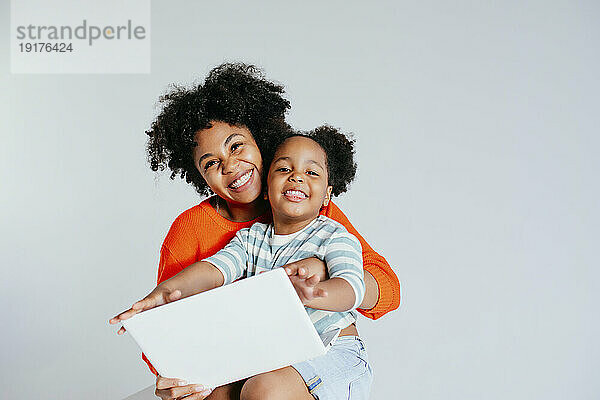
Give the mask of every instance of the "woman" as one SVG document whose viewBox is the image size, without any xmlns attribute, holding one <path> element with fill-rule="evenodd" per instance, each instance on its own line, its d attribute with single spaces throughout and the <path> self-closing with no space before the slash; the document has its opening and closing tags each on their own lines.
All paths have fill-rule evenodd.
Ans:
<svg viewBox="0 0 600 400">
<path fill-rule="evenodd" d="M 153 171 L 171 169 L 171 179 L 178 175 L 193 185 L 200 195 L 215 195 L 179 215 L 172 225 L 162 245 L 158 277 L 159 284 L 191 264 L 215 253 L 227 244 L 238 230 L 250 226 L 256 221 L 267 222 L 270 218 L 268 204 L 263 196 L 263 183 L 264 161 L 271 158 L 277 137 L 290 129 L 283 119 L 290 103 L 282 97 L 283 87 L 264 78 L 256 68 L 242 64 L 223 64 L 210 72 L 204 83 L 192 89 L 176 88 L 161 98 L 163 109 L 149 130 L 148 155 Z M 361 241 L 365 274 L 366 294 L 359 310 L 365 316 L 376 319 L 400 305 L 400 289 L 398 280 L 388 263 L 365 242 L 337 206 L 331 203 L 320 212 L 341 223 Z M 211 393 L 193 385 L 188 385 L 178 380 L 157 376 L 156 395 L 164 399 L 174 399 L 193 394 L 185 399 L 225 399 L 239 397 L 241 382 L 217 388 Z M 306 275 L 317 272 L 324 276 L 325 265 L 314 257 L 288 265 L 293 274 Z M 300 397 L 308 393 L 298 374 L 297 387 L 289 389 L 297 390 Z M 143 356 L 153 372 L 157 373 L 147 359 Z"/>
</svg>

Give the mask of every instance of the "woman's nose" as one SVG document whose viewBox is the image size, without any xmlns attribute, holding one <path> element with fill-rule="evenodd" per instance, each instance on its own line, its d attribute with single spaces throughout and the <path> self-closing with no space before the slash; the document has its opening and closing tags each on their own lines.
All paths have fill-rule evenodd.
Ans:
<svg viewBox="0 0 600 400">
<path fill-rule="evenodd" d="M 237 158 L 233 157 L 229 157 L 223 161 L 222 173 L 224 174 L 228 174 L 235 171 L 235 167 L 237 166 L 238 162 Z"/>
</svg>

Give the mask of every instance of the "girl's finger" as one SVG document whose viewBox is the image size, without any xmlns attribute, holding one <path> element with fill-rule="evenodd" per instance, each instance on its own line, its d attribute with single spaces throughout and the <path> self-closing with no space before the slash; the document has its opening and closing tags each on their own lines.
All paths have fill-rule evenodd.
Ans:
<svg viewBox="0 0 600 400">
<path fill-rule="evenodd" d="M 118 316 L 119 320 L 120 321 L 128 319 L 138 313 L 138 311 L 130 309 L 122 313 Z"/>
<path fill-rule="evenodd" d="M 313 296 L 316 297 L 327 297 L 328 294 L 326 290 L 322 289 L 317 289 L 313 292 Z"/>
<path fill-rule="evenodd" d="M 149 299 L 146 299 L 146 298 L 137 302 L 132 305 L 131 309 L 136 310 L 143 310 L 149 303 Z"/>
<path fill-rule="evenodd" d="M 290 276 L 295 275 L 297 274 L 299 265 L 296 263 L 290 263 L 285 266 L 286 273 Z"/>
<path fill-rule="evenodd" d="M 312 275 L 312 276 L 307 278 L 306 281 L 307 285 L 312 286 L 314 286 L 319 283 L 320 280 L 318 276 L 316 275 Z"/>
<path fill-rule="evenodd" d="M 135 313 L 141 312 L 155 307 L 159 304 L 156 299 L 157 298 L 149 298 L 147 297 L 133 304 L 131 309 L 135 311 Z"/>
<path fill-rule="evenodd" d="M 109 321 L 110 324 L 115 324 L 119 323 L 124 319 L 130 318 L 129 317 L 129 313 L 131 313 L 131 309 L 129 309 L 117 315 L 110 320 Z"/>
<path fill-rule="evenodd" d="M 170 301 L 174 301 L 180 298 L 182 293 L 181 292 L 180 290 L 176 290 L 169 294 L 169 299 Z"/>
</svg>

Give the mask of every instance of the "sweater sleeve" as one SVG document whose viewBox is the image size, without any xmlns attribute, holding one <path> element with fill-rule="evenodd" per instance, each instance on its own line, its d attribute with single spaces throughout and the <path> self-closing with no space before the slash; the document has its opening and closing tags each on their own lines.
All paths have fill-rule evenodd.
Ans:
<svg viewBox="0 0 600 400">
<path fill-rule="evenodd" d="M 161 247 L 160 257 L 157 280 L 158 284 L 172 277 L 196 261 L 197 251 L 197 235 L 194 222 L 190 215 L 190 210 L 187 210 L 177 217 L 171 226 L 165 238 Z"/>
<path fill-rule="evenodd" d="M 400 304 L 400 283 L 395 273 L 385 259 L 375 251 L 369 245 L 353 226 L 343 212 L 332 202 L 327 208 L 325 215 L 340 223 L 352 234 L 358 239 L 362 247 L 363 264 L 364 270 L 370 273 L 377 282 L 379 290 L 378 300 L 375 306 L 369 310 L 357 309 L 362 315 L 375 320 L 389 312 L 398 308 Z"/>
</svg>

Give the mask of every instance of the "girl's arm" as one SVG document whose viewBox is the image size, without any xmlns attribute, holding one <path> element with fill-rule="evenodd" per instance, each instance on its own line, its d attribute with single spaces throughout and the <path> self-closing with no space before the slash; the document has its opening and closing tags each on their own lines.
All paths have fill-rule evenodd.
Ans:
<svg viewBox="0 0 600 400">
<path fill-rule="evenodd" d="M 357 311 L 369 318 L 373 319 L 377 319 L 389 312 L 394 310 L 400 306 L 400 284 L 396 275 L 384 258 L 376 252 L 370 246 L 352 225 L 348 219 L 340 209 L 331 201 L 329 205 L 322 214 L 340 223 L 352 234 L 358 239 L 362 247 L 362 253 L 365 276 L 366 293 L 363 301 Z"/>
<path fill-rule="evenodd" d="M 349 282 L 342 278 L 333 278 L 317 283 L 314 287 L 314 291 L 318 293 L 322 293 L 325 295 L 318 297 L 316 297 L 311 300 L 303 302 L 304 305 L 311 308 L 330 311 L 347 311 L 355 308 L 355 292 Z"/>
<path fill-rule="evenodd" d="M 223 285 L 224 279 L 223 275 L 218 269 L 208 262 L 201 261 L 191 265 L 173 277 L 159 284 L 155 289 L 142 299 L 133 304 L 131 308 L 117 315 L 110 320 L 110 324 L 116 324 L 122 321 L 130 318 L 136 314 L 170 302 L 215 288 Z M 126 331 L 122 326 L 117 334 L 122 334 Z"/>
<path fill-rule="evenodd" d="M 161 283 L 149 294 L 143 299 L 133 304 L 133 306 L 110 320 L 111 325 L 123 320 L 127 319 L 138 313 L 174 300 L 203 292 L 233 281 L 241 277 L 245 270 L 247 254 L 244 245 L 249 229 L 241 229 L 225 247 L 212 256 L 206 259 L 192 264 L 175 275 Z M 125 332 L 124 328 L 120 328 L 119 334 Z"/>
<path fill-rule="evenodd" d="M 165 281 L 159 285 L 169 291 L 180 291 L 182 298 L 194 295 L 223 285 L 224 281 L 223 274 L 214 266 L 210 263 L 205 261 L 199 261 L 186 268 L 173 277 Z"/>
<path fill-rule="evenodd" d="M 318 277 L 318 281 L 324 281 L 328 279 L 327 272 L 327 267 L 325 262 L 315 257 L 311 257 L 296 261 L 285 266 L 287 274 L 291 277 L 296 276 L 299 278 L 305 278 L 314 276 Z M 374 277 L 368 271 L 364 270 L 364 278 L 366 289 L 365 295 L 362 302 L 358 308 L 361 309 L 371 309 L 375 307 L 378 301 L 379 295 L 379 291 L 378 284 Z M 314 290 L 314 285 L 310 286 L 310 290 Z"/>
<path fill-rule="evenodd" d="M 309 277 L 303 281 L 301 278 L 292 277 L 292 284 L 296 280 L 299 285 L 295 284 L 297 293 L 300 286 L 311 286 L 314 282 L 313 291 L 314 296 L 303 297 L 299 292 L 299 296 L 305 305 L 312 308 L 330 311 L 347 311 L 355 308 L 362 303 L 365 291 L 361 253 L 361 247 L 358 239 L 340 226 L 333 232 L 325 245 L 324 259 L 330 279 L 317 283 L 316 277 Z"/>
</svg>

